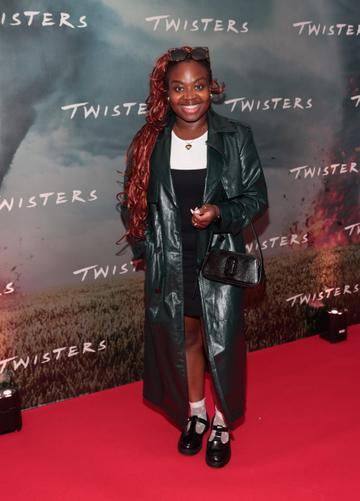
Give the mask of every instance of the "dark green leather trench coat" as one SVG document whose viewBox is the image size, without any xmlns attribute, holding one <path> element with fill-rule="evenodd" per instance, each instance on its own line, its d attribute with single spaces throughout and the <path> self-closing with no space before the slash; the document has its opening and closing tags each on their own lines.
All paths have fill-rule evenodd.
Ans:
<svg viewBox="0 0 360 501">
<path fill-rule="evenodd" d="M 143 392 L 144 398 L 164 411 L 181 428 L 185 427 L 188 414 L 188 398 L 184 341 L 181 222 L 170 171 L 170 153 L 171 131 L 175 116 L 170 111 L 167 125 L 159 135 L 151 157 L 149 186 L 147 195 L 148 209 L 148 222 L 145 234 L 146 238 L 133 246 L 134 258 L 145 257 L 146 265 L 144 290 L 145 312 L 144 347 L 144 377 Z M 211 231 L 214 231 L 213 246 L 238 251 L 245 251 L 242 229 L 249 222 L 245 214 L 252 218 L 267 207 L 267 192 L 263 172 L 253 140 L 251 129 L 238 121 L 221 116 L 210 108 L 207 113 L 208 129 L 207 154 L 207 171 L 202 203 L 218 204 L 221 214 L 221 221 L 212 223 L 208 228 L 198 230 L 197 262 L 199 269 L 205 254 Z M 215 390 L 229 427 L 244 414 L 246 349 L 243 326 L 243 292 L 241 288 L 205 279 L 200 272 L 198 276 L 205 331 L 205 346 L 209 370 Z M 126 228 L 127 214 L 126 205 L 122 209 L 122 218 Z"/>
</svg>

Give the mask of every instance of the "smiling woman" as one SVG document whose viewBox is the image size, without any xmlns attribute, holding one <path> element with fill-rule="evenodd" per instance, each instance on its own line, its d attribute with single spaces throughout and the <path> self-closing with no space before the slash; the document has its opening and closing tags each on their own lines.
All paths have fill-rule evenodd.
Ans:
<svg viewBox="0 0 360 501">
<path fill-rule="evenodd" d="M 206 449 L 206 461 L 209 466 L 221 467 L 228 463 L 231 454 L 229 430 L 244 413 L 246 347 L 243 326 L 243 290 L 238 287 L 208 280 L 199 272 L 212 234 L 215 233 L 215 244 L 226 250 L 245 251 L 241 229 L 268 204 L 264 177 L 249 127 L 215 113 L 211 106 L 212 94 L 221 94 L 225 88 L 212 78 L 208 48 L 187 46 L 172 49 L 158 59 L 150 76 L 150 94 L 147 100 L 146 124 L 138 131 L 129 147 L 123 193 L 119 195 L 122 217 L 128 240 L 132 246 L 134 268 L 145 269 L 144 397 L 167 413 L 182 430 L 178 443 L 179 453 L 192 456 L 201 450 L 203 436 L 210 426 L 204 395 L 204 376 L 207 369 L 211 376 L 215 410 Z"/>
</svg>

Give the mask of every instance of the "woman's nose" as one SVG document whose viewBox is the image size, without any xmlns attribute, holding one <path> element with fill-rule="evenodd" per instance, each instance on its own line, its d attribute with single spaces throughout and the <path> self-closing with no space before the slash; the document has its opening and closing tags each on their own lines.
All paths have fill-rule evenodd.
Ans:
<svg viewBox="0 0 360 501">
<path fill-rule="evenodd" d="M 191 88 L 189 89 L 185 89 L 184 92 L 184 97 L 186 100 L 190 100 L 194 98 L 196 95 L 195 90 Z"/>
</svg>

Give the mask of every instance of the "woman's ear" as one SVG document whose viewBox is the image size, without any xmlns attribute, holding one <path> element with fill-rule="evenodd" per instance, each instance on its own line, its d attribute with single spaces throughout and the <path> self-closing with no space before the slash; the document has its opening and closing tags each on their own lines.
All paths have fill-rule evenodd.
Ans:
<svg viewBox="0 0 360 501">
<path fill-rule="evenodd" d="M 225 84 L 224 82 L 220 84 L 217 79 L 213 79 L 210 84 L 210 92 L 214 94 L 223 94 L 225 90 Z"/>
<path fill-rule="evenodd" d="M 216 104 L 223 104 L 226 98 L 225 93 L 225 83 L 219 84 L 219 82 L 215 79 L 214 78 L 211 82 L 210 87 L 210 97 L 213 103 Z"/>
</svg>

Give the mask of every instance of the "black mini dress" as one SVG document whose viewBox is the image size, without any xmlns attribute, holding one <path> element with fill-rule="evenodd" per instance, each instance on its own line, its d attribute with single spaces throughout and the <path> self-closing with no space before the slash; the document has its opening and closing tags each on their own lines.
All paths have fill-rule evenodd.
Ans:
<svg viewBox="0 0 360 501">
<path fill-rule="evenodd" d="M 183 263 L 184 304 L 184 315 L 198 317 L 202 316 L 202 309 L 198 283 L 197 278 L 197 264 L 196 260 L 197 250 L 197 242 L 199 230 L 192 225 L 190 208 L 201 207 L 207 168 L 202 169 L 171 169 L 172 179 L 177 202 L 179 207 L 181 220 L 181 227 Z"/>
</svg>

